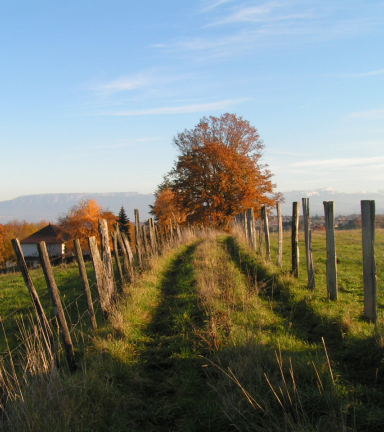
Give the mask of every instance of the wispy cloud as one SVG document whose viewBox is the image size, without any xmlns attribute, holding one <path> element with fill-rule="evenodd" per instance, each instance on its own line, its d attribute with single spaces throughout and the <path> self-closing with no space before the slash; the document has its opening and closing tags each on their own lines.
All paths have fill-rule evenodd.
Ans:
<svg viewBox="0 0 384 432">
<path fill-rule="evenodd" d="M 228 24 L 247 23 L 258 23 L 276 21 L 281 21 L 299 19 L 308 18 L 311 16 L 307 13 L 291 13 L 288 11 L 284 11 L 287 9 L 287 5 L 280 2 L 270 2 L 256 6 L 249 6 L 240 8 L 224 18 L 219 19 L 210 23 L 206 26 L 215 26 Z"/>
<path fill-rule="evenodd" d="M 131 91 L 153 87 L 157 87 L 187 79 L 190 75 L 186 73 L 182 74 L 171 73 L 164 71 L 157 70 L 155 71 L 148 71 L 132 75 L 122 76 L 110 81 L 94 84 L 96 85 L 91 86 L 91 90 L 102 95 L 110 95 L 116 93 Z"/>
<path fill-rule="evenodd" d="M 371 110 L 359 112 L 351 113 L 349 116 L 350 119 L 362 119 L 375 120 L 379 120 L 384 119 L 384 109 L 374 109 L 376 110 Z"/>
<path fill-rule="evenodd" d="M 101 83 L 96 85 L 92 87 L 92 90 L 102 94 L 109 94 L 124 91 L 135 90 L 147 86 L 152 82 L 151 78 L 138 75 L 133 77 L 120 77 L 114 80 L 105 83 Z"/>
<path fill-rule="evenodd" d="M 350 78 L 354 78 L 367 77 L 371 76 L 380 75 L 384 74 L 384 69 L 380 69 L 382 70 L 371 71 L 369 72 L 350 74 L 345 75 L 342 77 Z"/>
<path fill-rule="evenodd" d="M 231 3 L 237 0 L 221 0 L 214 2 L 207 6 L 202 9 L 201 12 L 205 12 L 210 11 L 224 4 Z"/>
<path fill-rule="evenodd" d="M 343 168 L 350 167 L 357 167 L 362 166 L 371 167 L 384 166 L 384 156 L 377 156 L 379 157 L 359 158 L 340 158 L 317 160 L 310 160 L 297 162 L 290 165 L 292 167 L 308 167 L 323 169 Z"/>
<path fill-rule="evenodd" d="M 139 110 L 120 111 L 114 112 L 107 112 L 100 114 L 107 116 L 131 116 L 154 115 L 181 114 L 207 111 L 222 110 L 226 109 L 236 104 L 243 102 L 248 99 L 243 98 L 241 99 L 229 99 L 217 102 L 204 103 L 198 104 L 193 104 L 181 106 L 152 108 Z"/>
<path fill-rule="evenodd" d="M 200 32 L 199 36 L 155 44 L 154 46 L 166 52 L 184 55 L 193 51 L 218 57 L 236 55 L 250 49 L 270 47 L 272 45 L 286 46 L 295 43 L 309 43 L 326 41 L 360 35 L 372 31 L 382 25 L 384 10 L 380 5 L 370 4 L 363 11 L 341 1 L 326 4 L 301 0 L 287 1 L 268 1 L 257 5 L 253 2 L 245 1 L 238 5 L 224 5 L 228 2 L 216 2 L 211 6 L 224 6 L 211 8 L 207 14 L 208 19 Z M 380 70 L 373 73 L 381 73 Z"/>
</svg>

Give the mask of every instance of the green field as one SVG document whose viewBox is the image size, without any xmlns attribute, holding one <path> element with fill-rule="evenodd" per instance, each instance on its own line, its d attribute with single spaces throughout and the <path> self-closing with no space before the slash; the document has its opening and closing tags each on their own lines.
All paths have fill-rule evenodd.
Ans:
<svg viewBox="0 0 384 432">
<path fill-rule="evenodd" d="M 284 272 L 275 265 L 277 249 L 276 236 L 272 236 L 272 263 L 266 263 L 238 236 L 204 230 L 150 262 L 149 268 L 134 284 L 126 286 L 118 304 L 109 321 L 103 321 L 98 310 L 99 329 L 93 336 L 90 332 L 76 266 L 55 267 L 55 276 L 72 322 L 71 330 L 77 350 L 78 370 L 73 376 L 64 368 L 60 373 L 32 373 L 22 358 L 15 367 L 24 371 L 19 390 L 14 385 L 13 396 L 6 406 L 9 423 L 3 419 L 4 430 L 59 431 L 299 431 L 381 431 L 384 420 L 384 379 L 383 296 L 380 290 L 383 273 L 383 231 L 377 231 L 378 306 L 380 315 L 377 324 L 368 323 L 362 318 L 363 306 L 361 231 L 337 231 L 337 243 L 340 297 L 338 302 L 332 302 L 327 298 L 325 282 L 325 234 L 313 232 L 316 278 L 316 289 L 310 292 L 306 287 L 306 270 L 304 244 L 300 241 L 301 264 L 299 281 L 290 276 L 290 235 L 284 238 Z M 21 278 L 17 274 L 0 276 L 0 311 L 12 349 L 19 344 L 15 319 L 28 314 L 29 295 Z M 41 270 L 34 270 L 32 277 L 50 315 L 49 297 Z M 93 285 L 93 271 L 89 265 L 89 275 Z M 10 366 L 6 356 L 5 367 Z"/>
</svg>

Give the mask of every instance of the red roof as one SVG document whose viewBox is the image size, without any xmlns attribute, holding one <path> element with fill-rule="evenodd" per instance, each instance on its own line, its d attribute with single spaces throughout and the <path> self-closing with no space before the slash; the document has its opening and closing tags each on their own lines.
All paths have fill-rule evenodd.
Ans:
<svg viewBox="0 0 384 432">
<path fill-rule="evenodd" d="M 48 244 L 61 244 L 66 242 L 67 237 L 57 225 L 50 224 L 36 232 L 31 235 L 20 241 L 21 244 L 35 244 L 44 241 Z"/>
</svg>

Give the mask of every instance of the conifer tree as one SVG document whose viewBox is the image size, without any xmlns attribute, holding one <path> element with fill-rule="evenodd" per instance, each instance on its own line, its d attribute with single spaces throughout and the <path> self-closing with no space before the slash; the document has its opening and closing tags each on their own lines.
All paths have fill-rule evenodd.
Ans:
<svg viewBox="0 0 384 432">
<path fill-rule="evenodd" d="M 122 205 L 118 215 L 117 222 L 119 226 L 120 231 L 125 233 L 129 241 L 131 242 L 130 225 L 130 221 L 126 214 L 125 210 L 123 205 Z"/>
</svg>

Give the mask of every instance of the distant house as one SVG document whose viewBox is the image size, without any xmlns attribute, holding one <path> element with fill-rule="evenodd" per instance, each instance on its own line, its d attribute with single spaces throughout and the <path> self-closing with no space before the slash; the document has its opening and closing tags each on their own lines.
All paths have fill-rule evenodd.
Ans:
<svg viewBox="0 0 384 432">
<path fill-rule="evenodd" d="M 26 262 L 30 265 L 36 267 L 39 261 L 39 256 L 37 248 L 37 243 L 44 241 L 47 247 L 48 253 L 51 258 L 56 258 L 63 257 L 65 253 L 65 244 L 68 239 L 67 237 L 57 225 L 50 224 L 24 239 L 20 241 L 22 249 Z"/>
</svg>

